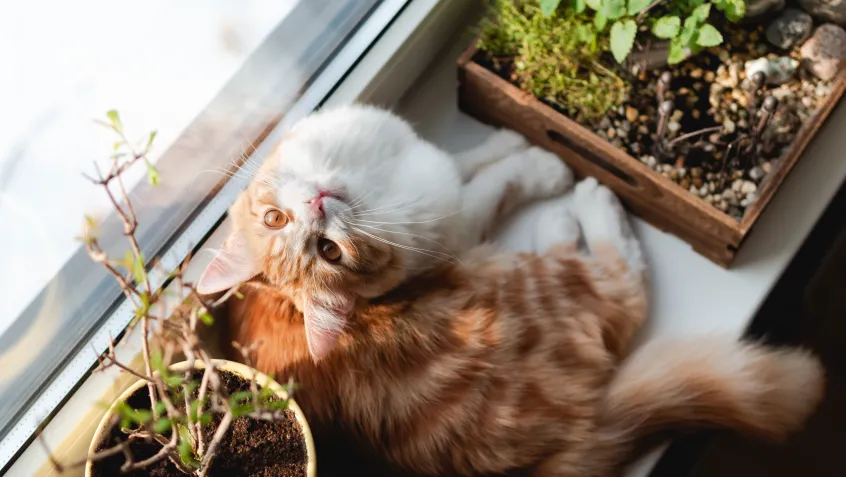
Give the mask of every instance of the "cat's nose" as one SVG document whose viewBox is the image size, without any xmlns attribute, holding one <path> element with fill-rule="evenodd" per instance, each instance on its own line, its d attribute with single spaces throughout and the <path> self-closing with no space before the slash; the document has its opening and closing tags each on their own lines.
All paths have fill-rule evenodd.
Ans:
<svg viewBox="0 0 846 477">
<path fill-rule="evenodd" d="M 309 208 L 321 216 L 325 215 L 324 214 L 323 205 L 323 199 L 331 194 L 327 192 L 323 191 L 319 191 L 318 195 L 307 202 Z"/>
<path fill-rule="evenodd" d="M 323 196 L 319 196 L 312 199 L 307 202 L 309 208 L 321 216 L 324 215 L 323 206 Z"/>
</svg>

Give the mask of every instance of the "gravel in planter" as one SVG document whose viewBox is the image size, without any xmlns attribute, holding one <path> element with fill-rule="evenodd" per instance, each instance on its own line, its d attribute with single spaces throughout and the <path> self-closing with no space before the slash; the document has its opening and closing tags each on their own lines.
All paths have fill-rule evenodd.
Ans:
<svg viewBox="0 0 846 477">
<path fill-rule="evenodd" d="M 213 477 L 245 476 L 303 477 L 307 475 L 308 458 L 305 440 L 300 426 L 293 411 L 287 410 L 285 420 L 271 421 L 256 420 L 242 416 L 233 421 L 210 468 L 209 475 Z M 145 469 L 123 474 L 119 469 L 126 459 L 120 454 L 94 463 L 92 477 L 111 477 L 121 475 L 132 477 L 185 477 L 180 471 L 166 458 Z M 240 391 L 250 391 L 249 382 L 228 372 L 220 371 L 221 382 L 230 395 Z M 132 448 L 136 461 L 153 456 L 161 447 L 158 443 L 139 442 L 133 444 Z M 142 387 L 126 403 L 134 409 L 149 409 L 149 395 L 146 387 Z M 100 444 L 98 450 L 110 447 L 126 437 L 116 426 L 110 432 L 108 441 Z M 217 428 L 222 416 L 214 414 L 207 435 Z"/>
<path fill-rule="evenodd" d="M 831 84 L 816 77 L 801 67 L 801 42 L 788 51 L 776 48 L 766 38 L 767 25 L 749 26 L 728 23 L 720 26 L 726 40 L 723 45 L 709 49 L 679 64 L 631 75 L 609 61 L 604 66 L 614 69 L 630 86 L 625 101 L 601 118 L 585 125 L 612 144 L 638 159 L 655 171 L 739 221 L 780 158 L 785 154 L 800 128 L 826 100 L 832 89 Z M 474 60 L 519 86 L 510 68 L 512 58 L 494 58 L 481 51 Z M 776 98 L 767 102 L 774 110 L 766 114 L 763 107 L 767 97 Z M 540 98 L 561 113 L 571 117 L 566 110 Z M 668 103 L 665 116 L 658 113 L 661 102 Z M 662 74 L 669 82 L 668 86 L 658 88 Z M 757 71 L 765 71 L 769 74 L 750 78 Z M 790 26 L 792 36 L 794 25 L 782 21 L 782 25 Z M 755 149 L 756 153 L 737 154 Z M 662 88 L 664 97 L 657 97 Z"/>
</svg>

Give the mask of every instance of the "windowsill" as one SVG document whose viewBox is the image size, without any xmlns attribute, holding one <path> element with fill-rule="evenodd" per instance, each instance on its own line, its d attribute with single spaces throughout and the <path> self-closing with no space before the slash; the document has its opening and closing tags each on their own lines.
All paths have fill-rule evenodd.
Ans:
<svg viewBox="0 0 846 477">
<path fill-rule="evenodd" d="M 659 336 L 693 336 L 717 331 L 741 338 L 764 300 L 846 176 L 846 161 L 841 161 L 839 151 L 846 150 L 846 137 L 837 136 L 846 126 L 846 106 L 840 105 L 830 117 L 825 127 L 787 179 L 751 234 L 730 270 L 720 268 L 694 252 L 687 244 L 635 218 L 635 229 L 642 242 L 651 266 L 652 310 L 646 327 L 639 335 L 640 342 Z M 454 2 L 452 7 L 463 13 L 474 0 L 418 0 L 413 2 L 347 78 L 327 104 L 349 101 L 352 97 L 389 106 L 425 68 L 422 77 L 398 103 L 398 111 L 416 126 L 421 135 L 450 151 L 465 149 L 482 141 L 492 129 L 457 111 L 455 60 L 470 40 L 469 35 L 457 35 L 451 48 L 438 53 L 440 46 L 462 25 L 455 15 L 432 15 L 430 9 L 439 4 Z M 90 405 L 114 383 L 115 376 L 99 374 L 87 379 L 48 427 L 48 441 L 57 444 L 64 455 L 83 455 L 99 418 Z M 11 469 L 11 475 L 52 475 L 38 445 L 29 447 Z M 648 475 L 664 448 L 642 458 L 627 472 L 631 477 Z M 223 239 L 226 221 L 203 246 L 214 247 Z M 208 258 L 200 255 L 191 264 L 189 276 L 201 270 Z M 427 58 L 437 58 L 427 67 Z"/>
</svg>

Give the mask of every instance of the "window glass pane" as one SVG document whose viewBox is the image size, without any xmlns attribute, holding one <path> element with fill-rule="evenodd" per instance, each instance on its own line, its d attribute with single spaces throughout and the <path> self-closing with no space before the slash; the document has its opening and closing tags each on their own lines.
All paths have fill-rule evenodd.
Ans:
<svg viewBox="0 0 846 477">
<path fill-rule="evenodd" d="M 112 132 L 93 123 L 109 109 L 118 109 L 130 139 L 143 139 L 153 129 L 158 131 L 152 158 L 161 172 L 161 186 L 152 189 L 144 180 L 144 167 L 134 168 L 128 182 L 141 224 L 139 239 L 148 257 L 158 253 L 224 181 L 225 171 L 268 131 L 378 2 L 374 0 L 158 0 L 131 1 L 79 0 L 73 2 L 39 0 L 0 4 L 0 53 L 4 74 L 0 75 L 0 202 L 0 372 L 0 437 L 32 396 L 43 386 L 100 322 L 119 297 L 119 289 L 99 267 L 91 263 L 74 238 L 80 232 L 84 212 L 102 217 L 101 242 L 117 254 L 123 249 L 118 221 L 108 215 L 110 208 L 104 192 L 83 178 L 82 173 L 94 174 L 93 161 L 105 166 L 115 139 Z"/>
</svg>

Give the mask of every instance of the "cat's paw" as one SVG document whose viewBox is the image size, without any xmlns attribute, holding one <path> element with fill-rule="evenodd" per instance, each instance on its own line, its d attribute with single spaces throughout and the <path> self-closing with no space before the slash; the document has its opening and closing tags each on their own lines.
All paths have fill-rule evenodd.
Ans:
<svg viewBox="0 0 846 477">
<path fill-rule="evenodd" d="M 495 149 L 509 153 L 513 153 L 523 149 L 527 149 L 530 145 L 527 139 L 521 134 L 509 129 L 500 129 L 491 134 L 488 140 L 491 147 Z"/>
<path fill-rule="evenodd" d="M 530 145 L 528 141 L 523 135 L 508 129 L 500 129 L 491 134 L 481 145 L 462 153 L 456 154 L 455 158 L 465 181 L 471 179 L 481 168 L 527 149 Z"/>
<path fill-rule="evenodd" d="M 603 243 L 612 245 L 627 262 L 632 270 L 640 270 L 645 267 L 639 244 L 631 228 L 627 214 L 616 195 L 608 188 L 598 183 L 595 178 L 588 177 L 575 186 L 573 201 L 573 210 L 579 222 L 586 242 L 589 248 L 593 248 Z"/>
<path fill-rule="evenodd" d="M 535 221 L 534 246 L 534 252 L 541 254 L 547 253 L 554 245 L 568 245 L 576 249 L 581 235 L 580 224 L 571 210 L 572 197 L 564 196 L 541 204 L 544 208 Z"/>
<path fill-rule="evenodd" d="M 515 162 L 514 166 L 519 180 L 528 200 L 550 198 L 563 194 L 573 186 L 573 174 L 571 169 L 555 155 L 539 147 L 531 147 L 522 153 L 511 158 Z"/>
</svg>

